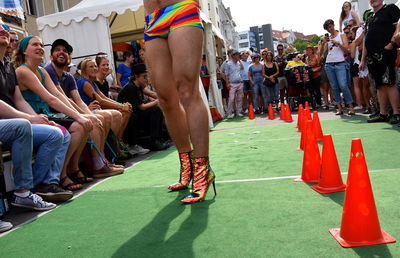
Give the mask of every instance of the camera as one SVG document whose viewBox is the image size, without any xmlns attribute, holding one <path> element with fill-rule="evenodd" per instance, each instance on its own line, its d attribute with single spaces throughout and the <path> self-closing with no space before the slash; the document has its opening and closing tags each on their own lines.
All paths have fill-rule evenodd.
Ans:
<svg viewBox="0 0 400 258">
<path fill-rule="evenodd" d="M 330 39 L 329 38 L 329 34 L 327 33 L 324 35 L 326 40 L 329 41 Z"/>
</svg>

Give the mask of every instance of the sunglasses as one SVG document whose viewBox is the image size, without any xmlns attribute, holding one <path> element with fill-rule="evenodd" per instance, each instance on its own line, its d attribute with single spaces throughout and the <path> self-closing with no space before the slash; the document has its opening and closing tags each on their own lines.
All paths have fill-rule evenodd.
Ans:
<svg viewBox="0 0 400 258">
<path fill-rule="evenodd" d="M 10 32 L 11 30 L 9 26 L 4 24 L 1 24 L 0 29 L 0 31 L 4 30 L 5 31 Z"/>
<path fill-rule="evenodd" d="M 16 42 L 17 43 L 20 41 L 17 39 L 10 39 L 10 43 Z"/>
</svg>

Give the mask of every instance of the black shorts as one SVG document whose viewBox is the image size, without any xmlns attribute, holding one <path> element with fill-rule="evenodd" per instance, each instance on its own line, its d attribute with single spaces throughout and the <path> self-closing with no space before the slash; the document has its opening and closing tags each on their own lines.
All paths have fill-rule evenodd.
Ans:
<svg viewBox="0 0 400 258">
<path fill-rule="evenodd" d="M 359 77 L 359 65 L 355 63 L 354 62 L 350 68 L 351 77 L 353 78 L 354 77 Z"/>
<path fill-rule="evenodd" d="M 49 116 L 48 119 L 51 121 L 53 121 L 58 124 L 64 127 L 65 127 L 68 131 L 70 127 L 74 121 L 74 119 L 67 117 L 60 118 L 56 117 Z"/>
<path fill-rule="evenodd" d="M 253 89 L 250 85 L 250 80 L 243 80 L 243 90 L 244 92 L 253 91 Z"/>
<path fill-rule="evenodd" d="M 381 86 L 393 86 L 396 84 L 396 80 L 395 63 L 397 55 L 397 49 L 391 50 L 384 50 L 379 53 L 368 53 L 367 56 L 368 70 L 375 82 L 377 89 Z"/>
</svg>

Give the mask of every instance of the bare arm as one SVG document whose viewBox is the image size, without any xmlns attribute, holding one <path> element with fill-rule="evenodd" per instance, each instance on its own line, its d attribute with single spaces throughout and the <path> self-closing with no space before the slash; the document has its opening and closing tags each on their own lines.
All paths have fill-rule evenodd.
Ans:
<svg viewBox="0 0 400 258">
<path fill-rule="evenodd" d="M 147 109 L 158 105 L 159 101 L 158 103 L 158 100 L 154 100 L 148 103 L 139 105 L 138 108 L 141 110 L 147 110 Z"/>
<path fill-rule="evenodd" d="M 356 26 L 360 26 L 361 24 L 360 19 L 358 15 L 355 11 L 351 11 L 352 16 L 353 18 L 356 22 Z"/>
<path fill-rule="evenodd" d="M 117 72 L 116 77 L 118 86 L 122 87 L 121 83 L 120 79 L 121 81 L 122 74 L 118 73 Z"/>
<path fill-rule="evenodd" d="M 77 111 L 72 109 L 67 106 L 56 97 L 47 90 L 41 83 L 34 73 L 28 68 L 24 66 L 21 66 L 16 69 L 16 73 L 21 89 L 28 89 L 36 94 L 45 102 L 50 106 L 56 110 L 60 112 L 64 113 L 78 122 L 83 125 L 85 129 L 89 131 L 92 129 L 92 123 L 87 119 L 81 116 Z M 45 82 L 50 84 L 50 89 L 52 85 L 53 92 L 60 94 L 55 87 L 48 74 L 46 73 L 48 77 L 45 80 Z"/>
</svg>

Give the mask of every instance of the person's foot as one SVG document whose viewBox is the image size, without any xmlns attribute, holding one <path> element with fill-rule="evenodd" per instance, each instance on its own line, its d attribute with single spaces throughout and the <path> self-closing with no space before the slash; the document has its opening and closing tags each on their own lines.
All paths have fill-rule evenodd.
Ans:
<svg viewBox="0 0 400 258">
<path fill-rule="evenodd" d="M 355 105 L 354 110 L 361 110 L 364 108 L 361 106 L 356 106 Z"/>
<path fill-rule="evenodd" d="M 243 114 L 239 113 L 236 115 L 239 117 L 243 117 Z"/>
<path fill-rule="evenodd" d="M 329 110 L 329 106 L 327 105 L 325 105 L 323 109 L 325 110 Z"/>
<path fill-rule="evenodd" d="M 68 200 L 72 198 L 73 196 L 73 192 L 69 190 L 66 190 L 60 187 L 59 185 L 55 184 L 40 184 L 36 187 L 35 192 L 36 194 L 43 198 L 43 200 L 50 202 L 63 202 Z"/>
<path fill-rule="evenodd" d="M 380 114 L 378 115 L 373 117 L 367 120 L 368 123 L 383 122 L 387 122 L 388 120 L 388 115 L 384 115 Z"/>
<path fill-rule="evenodd" d="M 390 118 L 389 123 L 393 125 L 398 124 L 400 123 L 400 114 L 395 114 Z"/>
<path fill-rule="evenodd" d="M 124 172 L 124 169 L 122 169 L 110 166 L 110 165 L 107 164 L 102 167 L 102 168 L 97 170 L 93 170 L 93 177 L 96 178 L 101 178 L 108 177 L 121 174 Z"/>
<path fill-rule="evenodd" d="M 230 119 L 234 118 L 234 114 L 231 114 L 226 117 L 229 119 Z"/>
<path fill-rule="evenodd" d="M 376 112 L 372 112 L 369 116 L 369 118 L 372 118 L 380 115 L 379 111 L 374 111 Z"/>
<path fill-rule="evenodd" d="M 151 151 L 150 150 L 142 147 L 140 145 L 136 144 L 133 146 L 129 147 L 129 152 L 131 155 L 135 155 L 137 154 L 142 155 L 146 154 Z"/>
<path fill-rule="evenodd" d="M 83 188 L 83 185 L 78 183 L 76 183 L 67 176 L 64 176 L 60 181 L 60 187 L 66 190 L 73 191 L 78 190 Z"/>
<path fill-rule="evenodd" d="M 343 113 L 343 111 L 342 110 L 338 110 L 335 114 L 336 115 L 342 115 Z"/>
<path fill-rule="evenodd" d="M 371 114 L 372 112 L 371 108 L 366 108 L 364 112 L 362 113 L 365 114 Z"/>
<path fill-rule="evenodd" d="M 53 209 L 56 207 L 56 204 L 49 202 L 44 201 L 39 195 L 30 192 L 28 196 L 24 197 L 16 196 L 14 193 L 13 198 L 11 204 L 16 207 L 31 209 L 39 211 L 45 211 Z"/>
<path fill-rule="evenodd" d="M 10 230 L 13 226 L 10 222 L 8 222 L 0 220 L 0 233 Z"/>
</svg>

